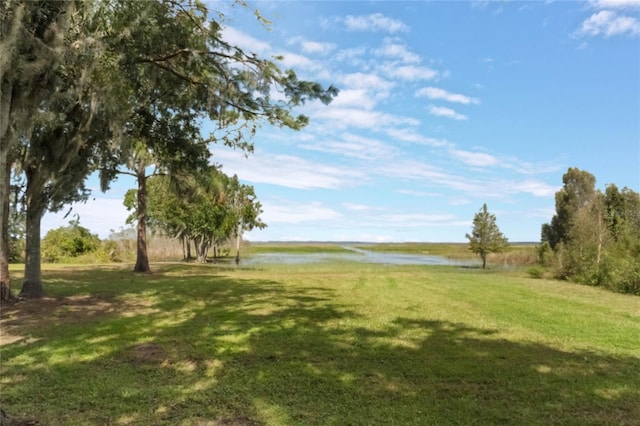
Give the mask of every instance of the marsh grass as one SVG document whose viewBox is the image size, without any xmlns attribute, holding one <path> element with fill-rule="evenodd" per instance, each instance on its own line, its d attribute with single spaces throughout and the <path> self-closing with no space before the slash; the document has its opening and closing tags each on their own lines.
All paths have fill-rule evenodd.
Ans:
<svg viewBox="0 0 640 426">
<path fill-rule="evenodd" d="M 432 255 L 445 257 L 453 259 L 474 259 L 478 256 L 471 252 L 467 243 L 381 243 L 383 244 L 361 245 L 359 247 L 364 249 L 385 252 L 394 252 L 415 254 Z M 493 253 L 488 256 L 488 264 L 496 266 L 515 266 L 532 265 L 538 262 L 538 258 L 535 244 L 510 244 L 504 252 L 500 253 Z"/>
<path fill-rule="evenodd" d="M 1 407 L 12 414 L 37 419 L 44 425 L 147 424 L 195 425 L 402 424 L 492 424 L 633 425 L 640 416 L 640 298 L 572 284 L 530 279 L 515 271 L 482 271 L 450 267 L 390 266 L 349 263 L 300 265 L 268 265 L 250 268 L 171 264 L 155 265 L 153 275 L 130 274 L 130 266 L 88 267 L 44 267 L 48 297 L 1 308 Z M 20 272 L 12 271 L 15 282 Z"/>
</svg>

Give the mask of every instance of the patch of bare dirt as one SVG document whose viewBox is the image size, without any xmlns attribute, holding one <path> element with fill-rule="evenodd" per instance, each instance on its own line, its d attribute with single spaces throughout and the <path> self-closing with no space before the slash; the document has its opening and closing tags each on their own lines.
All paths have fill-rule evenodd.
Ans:
<svg viewBox="0 0 640 426">
<path fill-rule="evenodd" d="M 163 350 L 161 346 L 155 343 L 146 343 L 133 346 L 132 351 L 133 357 L 136 362 L 145 363 L 161 363 L 167 359 L 167 353 Z"/>
<path fill-rule="evenodd" d="M 38 425 L 40 424 L 37 420 L 29 418 L 13 416 L 6 413 L 4 410 L 0 409 L 0 426 L 21 426 Z"/>
<path fill-rule="evenodd" d="M 0 346 L 11 344 L 28 338 L 22 334 L 24 330 L 68 322 L 76 322 L 96 319 L 111 313 L 120 311 L 125 308 L 110 296 L 94 294 L 92 295 L 81 295 L 62 298 L 45 297 L 37 299 L 22 299 L 14 304 L 3 304 L 0 310 Z"/>
</svg>

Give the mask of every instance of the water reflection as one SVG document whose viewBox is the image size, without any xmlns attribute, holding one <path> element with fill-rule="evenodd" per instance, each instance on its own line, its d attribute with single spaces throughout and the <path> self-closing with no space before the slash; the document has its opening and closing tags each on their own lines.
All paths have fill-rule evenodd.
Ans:
<svg viewBox="0 0 640 426">
<path fill-rule="evenodd" d="M 352 252 L 348 253 L 306 253 L 302 254 L 286 253 L 265 253 L 257 254 L 242 260 L 243 265 L 272 264 L 304 264 L 343 261 L 395 265 L 442 265 L 475 266 L 479 262 L 470 260 L 455 260 L 440 256 L 429 255 L 409 254 L 390 252 L 379 252 L 367 250 L 350 246 L 343 246 L 343 248 Z"/>
</svg>

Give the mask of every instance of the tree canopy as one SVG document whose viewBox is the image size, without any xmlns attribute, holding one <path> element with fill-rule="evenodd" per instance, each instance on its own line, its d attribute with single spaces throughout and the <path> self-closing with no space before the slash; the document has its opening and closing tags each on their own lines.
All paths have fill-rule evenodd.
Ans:
<svg viewBox="0 0 640 426">
<path fill-rule="evenodd" d="M 101 185 L 104 191 L 118 172 L 133 174 L 138 182 L 139 257 L 135 270 L 147 271 L 145 228 L 147 166 L 153 165 L 163 173 L 199 173 L 207 169 L 210 155 L 208 143 L 220 143 L 250 152 L 253 146 L 252 137 L 261 124 L 301 129 L 308 123 L 308 118 L 294 113 L 294 107 L 315 99 L 328 104 L 338 92 L 335 87 L 298 79 L 294 70 L 281 70 L 273 60 L 265 59 L 230 44 L 222 38 L 223 19 L 199 1 L 154 0 L 142 2 L 134 0 L 84 1 L 71 0 L 51 1 L 7 0 L 0 11 L 0 41 L 3 54 L 0 60 L 1 99 L 0 106 L 0 136 L 3 142 L 0 152 L 2 238 L 0 242 L 0 282 L 8 288 L 8 194 L 10 170 L 15 163 L 27 174 L 27 258 L 23 295 L 36 297 L 43 294 L 40 272 L 40 219 L 47 209 L 53 210 L 87 195 L 83 181 L 92 170 L 101 170 Z M 214 131 L 207 136 L 200 132 L 205 119 L 214 124 Z"/>
</svg>

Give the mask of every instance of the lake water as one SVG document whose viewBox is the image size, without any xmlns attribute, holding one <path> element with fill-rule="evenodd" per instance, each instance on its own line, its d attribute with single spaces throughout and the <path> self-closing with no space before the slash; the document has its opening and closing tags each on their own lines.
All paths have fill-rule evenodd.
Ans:
<svg viewBox="0 0 640 426">
<path fill-rule="evenodd" d="M 365 263 L 396 265 L 445 265 L 474 266 L 478 265 L 478 261 L 468 260 L 455 260 L 440 256 L 371 251 L 349 246 L 342 246 L 351 252 L 333 253 L 307 253 L 303 254 L 283 253 L 266 253 L 258 254 L 242 259 L 241 264 L 246 265 L 273 264 L 304 264 L 343 261 L 349 261 Z"/>
</svg>

